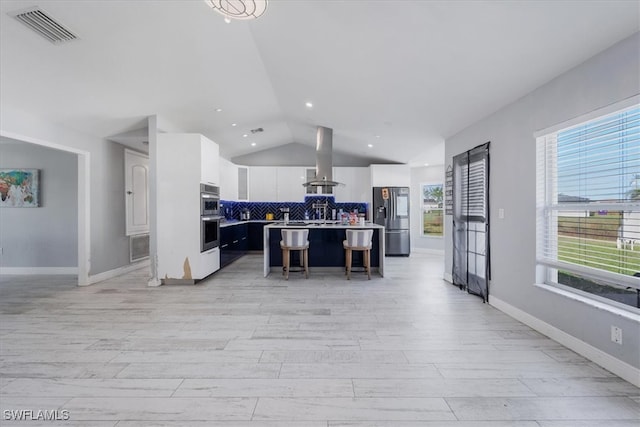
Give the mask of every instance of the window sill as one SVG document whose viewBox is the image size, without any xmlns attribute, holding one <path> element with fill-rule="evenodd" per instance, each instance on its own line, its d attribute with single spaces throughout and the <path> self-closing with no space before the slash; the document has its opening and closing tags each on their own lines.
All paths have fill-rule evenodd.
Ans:
<svg viewBox="0 0 640 427">
<path fill-rule="evenodd" d="M 640 323 L 640 314 L 633 312 L 633 306 L 628 309 L 596 300 L 592 298 L 570 291 L 565 290 L 556 286 L 545 284 L 540 284 L 536 283 L 534 286 L 556 294 L 585 304 L 597 309 L 602 310 L 638 323 Z"/>
</svg>

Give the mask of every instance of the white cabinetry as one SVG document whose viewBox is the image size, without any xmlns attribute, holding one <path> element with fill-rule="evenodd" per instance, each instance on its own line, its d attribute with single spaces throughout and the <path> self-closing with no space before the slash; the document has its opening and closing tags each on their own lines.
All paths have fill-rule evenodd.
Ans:
<svg viewBox="0 0 640 427">
<path fill-rule="evenodd" d="M 219 171 L 209 169 L 220 163 L 217 158 L 213 158 L 218 152 L 217 144 L 198 134 L 166 134 L 157 135 L 156 159 L 157 169 L 156 179 L 157 253 L 157 277 L 164 280 L 194 280 L 201 279 L 219 269 L 219 252 L 217 248 L 204 253 L 200 253 L 200 185 L 202 181 L 218 184 Z"/>
<path fill-rule="evenodd" d="M 277 200 L 277 167 L 249 167 L 249 200 L 253 202 L 272 202 Z"/>
<path fill-rule="evenodd" d="M 249 167 L 249 200 L 253 202 L 303 202 L 306 194 L 306 189 L 302 184 L 309 179 L 306 167 L 263 167 Z M 368 202 L 371 197 L 371 175 L 368 167 L 334 167 L 333 172 L 333 179 L 346 185 L 333 188 L 333 193 L 337 202 Z"/>
<path fill-rule="evenodd" d="M 220 179 L 219 145 L 203 136 L 197 134 L 200 138 L 200 149 L 201 177 L 200 182 L 213 185 L 219 185 Z"/>
<path fill-rule="evenodd" d="M 305 176 L 305 168 L 301 167 L 278 167 L 276 171 L 277 173 L 277 196 L 275 200 L 279 202 L 303 202 L 305 195 L 305 187 L 303 187 Z"/>
<path fill-rule="evenodd" d="M 356 202 L 365 202 L 369 200 L 372 194 L 372 189 L 370 171 L 369 167 L 357 167 L 353 169 L 353 186 L 351 192 L 352 196 Z"/>
<path fill-rule="evenodd" d="M 253 202 L 303 202 L 305 194 L 305 189 L 302 185 L 305 181 L 305 168 L 301 167 L 277 167 L 259 166 L 249 168 L 249 200 Z"/>
<path fill-rule="evenodd" d="M 405 164 L 395 165 L 373 164 L 370 166 L 371 172 L 371 187 L 409 187 L 411 183 L 411 176 L 410 167 Z"/>
<path fill-rule="evenodd" d="M 335 198 L 336 202 L 367 202 L 371 196 L 371 184 L 370 171 L 368 167 L 333 167 L 333 179 L 338 182 L 345 184 L 344 186 L 338 186 L 334 188 Z"/>
<path fill-rule="evenodd" d="M 231 200 L 233 201 L 238 200 L 238 166 L 223 158 L 219 158 L 220 166 L 220 196 L 222 200 Z"/>
<path fill-rule="evenodd" d="M 249 178 L 249 168 L 241 166 L 237 168 L 237 176 L 238 196 L 238 200 L 249 201 L 249 186 L 248 182 Z"/>
</svg>

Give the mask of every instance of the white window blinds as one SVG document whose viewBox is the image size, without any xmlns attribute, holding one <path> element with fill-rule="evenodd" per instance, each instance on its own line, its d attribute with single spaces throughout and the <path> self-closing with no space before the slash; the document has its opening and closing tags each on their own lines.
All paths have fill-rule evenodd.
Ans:
<svg viewBox="0 0 640 427">
<path fill-rule="evenodd" d="M 610 284 L 640 289 L 640 267 L 640 107 L 636 107 L 538 138 L 537 165 L 537 213 L 538 219 L 537 252 L 538 263 L 571 273 L 581 277 L 593 278 Z"/>
</svg>

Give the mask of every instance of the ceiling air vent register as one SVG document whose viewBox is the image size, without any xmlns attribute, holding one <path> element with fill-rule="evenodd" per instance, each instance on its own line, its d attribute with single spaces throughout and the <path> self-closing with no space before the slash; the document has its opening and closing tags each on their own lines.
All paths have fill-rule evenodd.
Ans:
<svg viewBox="0 0 640 427">
<path fill-rule="evenodd" d="M 76 35 L 54 19 L 47 13 L 38 7 L 33 7 L 28 9 L 9 13 L 13 17 L 46 39 L 54 44 L 59 44 L 79 39 Z"/>
</svg>

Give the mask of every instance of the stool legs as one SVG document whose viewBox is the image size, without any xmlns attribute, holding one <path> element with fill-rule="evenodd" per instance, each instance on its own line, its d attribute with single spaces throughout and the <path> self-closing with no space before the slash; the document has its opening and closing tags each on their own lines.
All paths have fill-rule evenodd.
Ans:
<svg viewBox="0 0 640 427">
<path fill-rule="evenodd" d="M 283 262 L 283 274 L 285 277 L 287 281 L 289 276 L 290 262 L 290 250 L 288 249 L 284 249 L 282 250 Z"/>
<path fill-rule="evenodd" d="M 347 279 L 350 280 L 352 266 L 353 256 L 353 249 L 349 248 L 345 248 L 345 274 L 347 275 Z M 366 271 L 369 281 L 371 278 L 371 270 L 370 249 L 362 249 L 363 255 L 363 265 Z"/>
<path fill-rule="evenodd" d="M 282 248 L 283 266 L 283 274 L 288 281 L 289 276 L 291 260 L 290 259 L 291 249 L 286 248 Z M 301 259 L 305 274 L 305 278 L 309 278 L 308 257 L 308 249 L 300 249 L 301 254 Z"/>
<path fill-rule="evenodd" d="M 367 249 L 364 254 L 364 262 L 366 270 L 368 276 L 368 280 L 372 279 L 371 278 L 370 269 L 371 260 L 370 262 L 370 251 L 371 250 Z"/>
</svg>

